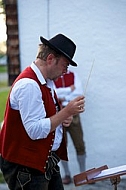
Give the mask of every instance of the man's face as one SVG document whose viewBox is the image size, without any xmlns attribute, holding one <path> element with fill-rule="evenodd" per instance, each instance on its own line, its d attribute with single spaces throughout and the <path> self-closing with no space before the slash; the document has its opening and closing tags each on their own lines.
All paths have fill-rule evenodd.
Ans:
<svg viewBox="0 0 126 190">
<path fill-rule="evenodd" d="M 66 73 L 69 65 L 69 63 L 68 59 L 63 56 L 59 57 L 54 57 L 54 60 L 53 58 L 52 63 L 50 71 L 50 78 L 51 80 L 55 80 L 62 75 Z"/>
</svg>

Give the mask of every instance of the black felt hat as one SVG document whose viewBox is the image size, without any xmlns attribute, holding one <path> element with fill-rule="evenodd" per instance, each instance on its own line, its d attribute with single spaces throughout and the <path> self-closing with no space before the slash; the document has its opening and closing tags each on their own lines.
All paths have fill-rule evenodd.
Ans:
<svg viewBox="0 0 126 190">
<path fill-rule="evenodd" d="M 68 38 L 62 34 L 59 34 L 55 36 L 49 40 L 47 40 L 41 36 L 40 35 L 40 39 L 42 43 L 47 45 L 58 53 L 62 54 L 63 55 L 69 60 L 71 65 L 73 66 L 77 66 L 77 65 L 72 59 L 74 55 L 76 48 L 76 46 L 73 41 L 72 41 Z"/>
</svg>

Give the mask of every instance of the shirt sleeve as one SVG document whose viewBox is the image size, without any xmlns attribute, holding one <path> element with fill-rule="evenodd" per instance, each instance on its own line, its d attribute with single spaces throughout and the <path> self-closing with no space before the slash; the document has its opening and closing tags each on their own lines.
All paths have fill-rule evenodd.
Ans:
<svg viewBox="0 0 126 190">
<path fill-rule="evenodd" d="M 26 78 L 18 80 L 12 89 L 10 96 L 10 103 L 12 108 L 18 110 L 19 110 L 24 127 L 26 131 L 30 138 L 34 140 L 37 139 L 46 138 L 48 135 L 50 131 L 51 127 L 51 123 L 50 118 L 44 118 L 46 117 L 46 113 L 42 99 L 42 94 L 38 85 L 34 80 Z"/>
</svg>

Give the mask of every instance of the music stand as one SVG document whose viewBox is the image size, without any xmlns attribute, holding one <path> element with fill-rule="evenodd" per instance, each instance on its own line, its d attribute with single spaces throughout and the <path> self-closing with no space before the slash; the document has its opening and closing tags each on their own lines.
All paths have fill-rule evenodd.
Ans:
<svg viewBox="0 0 126 190">
<path fill-rule="evenodd" d="M 102 166 L 98 168 L 93 168 L 91 169 L 76 175 L 73 177 L 75 186 L 80 186 L 85 184 L 89 184 L 99 181 L 107 179 L 111 179 L 110 180 L 112 184 L 113 186 L 114 184 L 114 190 L 117 190 L 117 186 L 120 182 L 121 181 L 120 176 L 125 175 L 126 175 L 126 165 L 119 166 L 119 167 L 110 168 L 109 169 L 107 165 L 103 165 L 105 166 Z"/>
</svg>

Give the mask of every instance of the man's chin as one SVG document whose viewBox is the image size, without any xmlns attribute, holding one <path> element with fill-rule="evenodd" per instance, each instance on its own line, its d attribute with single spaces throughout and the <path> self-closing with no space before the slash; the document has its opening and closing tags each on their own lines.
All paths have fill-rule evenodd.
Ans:
<svg viewBox="0 0 126 190">
<path fill-rule="evenodd" d="M 60 75 L 58 76 L 53 79 L 54 81 L 58 79 L 58 78 L 62 76 L 63 75 Z"/>
</svg>

